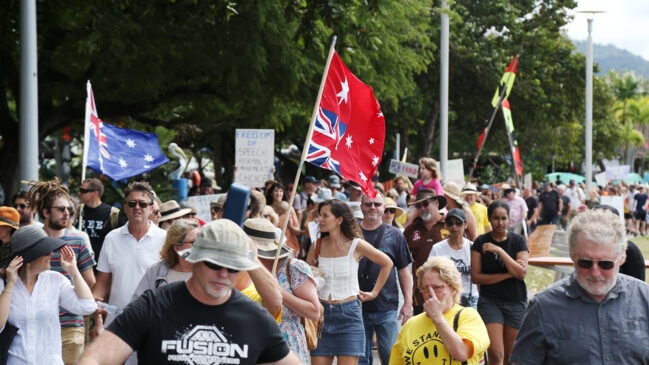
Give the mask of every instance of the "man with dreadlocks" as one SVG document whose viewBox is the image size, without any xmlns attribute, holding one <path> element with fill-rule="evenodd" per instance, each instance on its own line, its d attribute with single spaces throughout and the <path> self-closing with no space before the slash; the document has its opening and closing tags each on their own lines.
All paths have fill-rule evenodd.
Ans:
<svg viewBox="0 0 649 365">
<path fill-rule="evenodd" d="M 82 277 L 90 288 L 95 284 L 95 277 L 92 268 L 96 264 L 90 249 L 90 245 L 83 235 L 67 228 L 74 215 L 74 206 L 71 202 L 68 188 L 55 179 L 51 181 L 37 182 L 33 181 L 29 183 L 31 187 L 28 193 L 31 207 L 35 208 L 44 221 L 43 230 L 51 237 L 63 239 L 73 251 L 76 257 L 77 266 Z M 84 322 L 83 317 L 67 312 L 61 308 L 60 314 L 62 349 L 63 360 L 66 365 L 76 363 L 84 351 L 85 335 Z M 61 267 L 61 258 L 58 250 L 53 253 L 50 263 L 52 270 L 64 274 L 68 279 L 72 279 L 68 273 Z"/>
</svg>

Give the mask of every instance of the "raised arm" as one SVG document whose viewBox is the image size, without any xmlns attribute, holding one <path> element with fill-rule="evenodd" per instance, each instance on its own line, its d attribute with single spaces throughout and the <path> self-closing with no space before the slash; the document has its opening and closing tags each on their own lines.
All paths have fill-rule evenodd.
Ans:
<svg viewBox="0 0 649 365">
<path fill-rule="evenodd" d="M 388 278 L 393 266 L 391 259 L 384 253 L 380 251 L 364 240 L 360 239 L 355 251 L 355 255 L 358 261 L 361 257 L 365 257 L 374 263 L 380 265 L 381 269 L 375 284 L 371 292 L 365 292 L 361 291 L 358 298 L 362 301 L 369 301 L 375 299 L 380 292 Z"/>
</svg>

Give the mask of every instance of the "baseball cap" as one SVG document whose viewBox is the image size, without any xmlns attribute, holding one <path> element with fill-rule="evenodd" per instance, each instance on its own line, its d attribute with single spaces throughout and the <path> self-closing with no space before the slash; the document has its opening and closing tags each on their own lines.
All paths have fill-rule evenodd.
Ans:
<svg viewBox="0 0 649 365">
<path fill-rule="evenodd" d="M 459 220 L 464 223 L 466 223 L 467 219 L 467 218 L 463 210 L 458 208 L 453 208 L 455 209 L 452 209 L 446 213 L 445 220 L 448 221 L 451 217 Z"/>
</svg>

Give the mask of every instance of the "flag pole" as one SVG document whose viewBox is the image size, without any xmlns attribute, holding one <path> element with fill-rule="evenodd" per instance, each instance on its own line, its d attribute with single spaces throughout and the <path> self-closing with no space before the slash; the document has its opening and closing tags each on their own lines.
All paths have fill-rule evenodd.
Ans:
<svg viewBox="0 0 649 365">
<path fill-rule="evenodd" d="M 507 90 L 507 86 L 511 77 L 512 77 L 512 73 L 509 73 L 500 93 L 498 100 L 496 104 L 484 130 L 484 137 L 481 144 L 478 149 L 474 158 L 473 164 L 470 169 L 468 179 L 470 180 L 477 166 L 478 160 L 482 150 L 485 143 L 490 129 L 492 125 L 496 115 L 500 107 L 505 96 Z M 518 56 L 515 56 L 516 60 L 517 60 Z"/>
<path fill-rule="evenodd" d="M 84 181 L 86 176 L 86 165 L 88 156 L 89 144 L 90 133 L 89 128 L 89 122 L 91 110 L 91 106 L 90 103 L 94 102 L 91 98 L 92 93 L 92 89 L 90 81 L 88 79 L 87 84 L 87 96 L 85 108 L 84 125 L 83 149 L 82 158 L 82 168 L 80 184 Z M 83 213 L 83 208 L 78 213 L 78 229 L 82 231 Z"/>
<path fill-rule="evenodd" d="M 306 157 L 308 153 L 308 148 L 312 137 L 314 126 L 325 85 L 332 58 L 335 52 L 335 47 L 337 36 L 333 35 L 330 47 L 316 101 L 311 118 L 306 140 L 305 141 L 291 192 L 289 199 L 289 216 L 285 219 L 282 230 L 272 269 L 273 276 L 275 274 L 283 242 L 290 217 L 290 209 L 293 209 L 293 204 L 297 190 L 299 180 Z"/>
</svg>

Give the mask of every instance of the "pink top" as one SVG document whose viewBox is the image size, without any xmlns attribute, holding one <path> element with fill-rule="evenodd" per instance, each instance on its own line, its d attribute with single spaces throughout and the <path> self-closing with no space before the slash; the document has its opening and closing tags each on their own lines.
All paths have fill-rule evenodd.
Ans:
<svg viewBox="0 0 649 365">
<path fill-rule="evenodd" d="M 422 180 L 420 179 L 415 182 L 412 190 L 409 195 L 415 196 L 417 192 L 418 191 L 423 188 L 427 188 L 435 190 L 436 194 L 436 195 L 440 195 L 443 196 L 444 194 L 443 188 L 438 179 L 432 179 L 428 184 L 424 184 Z"/>
</svg>

